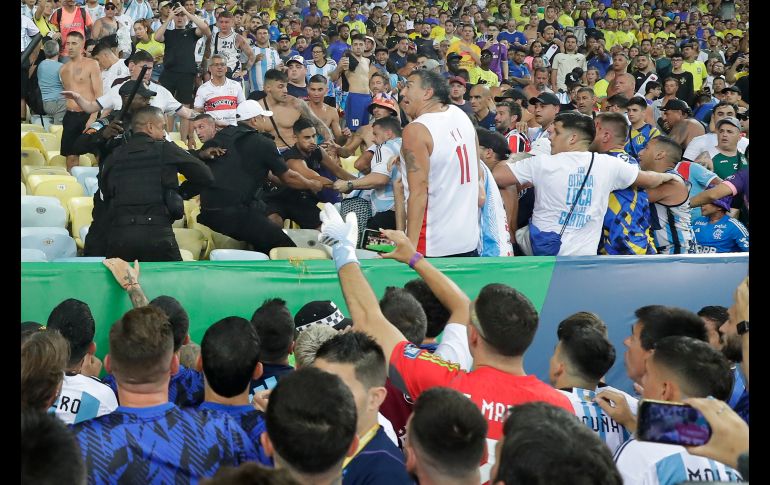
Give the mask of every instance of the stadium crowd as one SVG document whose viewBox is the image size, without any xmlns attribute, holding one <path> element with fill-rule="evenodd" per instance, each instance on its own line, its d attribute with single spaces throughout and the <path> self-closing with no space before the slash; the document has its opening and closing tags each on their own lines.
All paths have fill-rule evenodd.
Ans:
<svg viewBox="0 0 770 485">
<path fill-rule="evenodd" d="M 24 483 L 443 483 L 642 484 L 748 480 L 748 277 L 738 286 L 731 309 L 706 303 L 698 313 L 660 305 L 641 306 L 625 343 L 625 369 L 636 390 L 633 396 L 604 381 L 617 356 L 601 317 L 585 311 L 559 323 L 547 383 L 527 373 L 523 358 L 538 329 L 538 314 L 526 295 L 504 284 L 487 284 L 474 300 L 430 263 L 432 257 L 725 253 L 748 252 L 749 8 L 743 0 L 424 1 L 284 0 L 22 0 L 21 5 L 21 122 L 60 127 L 60 154 L 72 174 L 89 153 L 99 165 L 92 217 L 81 254 L 103 260 L 134 306 L 111 326 L 105 361 L 96 358 L 95 321 L 86 303 L 71 298 L 54 306 L 46 323 L 21 323 L 22 474 Z M 171 223 L 184 217 L 186 200 L 198 201 L 198 223 L 264 253 L 296 244 L 282 228 L 314 229 L 335 263 L 350 318 L 331 301 L 312 301 L 292 316 L 280 294 L 264 302 L 249 320 L 232 315 L 211 324 L 198 344 L 189 340 L 190 316 L 173 296 L 144 295 L 138 262 L 182 260 Z M 712 428 L 704 446 L 684 446 L 641 440 L 637 433 L 640 401 L 684 402 L 701 412 Z M 359 266 L 360 249 L 374 240 L 393 246 L 383 257 L 408 265 L 420 277 L 376 297 Z"/>
</svg>

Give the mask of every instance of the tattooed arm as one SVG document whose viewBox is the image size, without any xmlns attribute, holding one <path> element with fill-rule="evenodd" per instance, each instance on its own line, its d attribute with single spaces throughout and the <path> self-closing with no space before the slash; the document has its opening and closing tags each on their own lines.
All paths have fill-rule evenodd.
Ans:
<svg viewBox="0 0 770 485">
<path fill-rule="evenodd" d="M 139 276 L 140 270 L 138 261 L 135 261 L 133 269 L 126 261 L 119 258 L 104 259 L 103 263 L 112 273 L 115 279 L 122 288 L 128 292 L 133 308 L 143 307 L 148 305 L 148 300 L 139 284 Z"/>
<path fill-rule="evenodd" d="M 317 133 L 321 134 L 325 141 L 334 141 L 334 135 L 328 126 L 319 118 L 315 114 L 310 108 L 306 102 L 295 97 L 295 107 L 300 111 L 301 115 L 309 120 L 317 130 Z"/>
<path fill-rule="evenodd" d="M 408 125 L 403 129 L 402 142 L 402 153 L 406 169 L 407 180 L 409 189 L 409 196 L 406 201 L 407 229 L 406 233 L 412 244 L 417 248 L 428 200 L 428 186 L 429 160 L 432 149 L 432 139 L 427 129 L 424 125 L 417 123 Z"/>
</svg>

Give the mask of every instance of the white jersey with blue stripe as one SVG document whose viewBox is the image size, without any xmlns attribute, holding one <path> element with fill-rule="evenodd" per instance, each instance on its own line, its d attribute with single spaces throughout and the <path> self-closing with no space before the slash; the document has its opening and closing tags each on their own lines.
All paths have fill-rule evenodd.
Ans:
<svg viewBox="0 0 770 485">
<path fill-rule="evenodd" d="M 335 96 L 335 84 L 331 79 L 331 73 L 337 69 L 337 64 L 332 58 L 326 58 L 326 64 L 322 67 L 318 67 L 312 59 L 305 62 L 306 70 L 306 80 L 309 81 L 312 76 L 320 74 L 327 78 L 328 82 L 328 91 L 326 96 L 331 97 Z"/>
<path fill-rule="evenodd" d="M 77 374 L 75 375 L 65 375 L 61 392 L 56 401 L 48 412 L 54 412 L 57 417 L 67 424 L 75 424 L 107 414 L 113 413 L 118 406 L 117 398 L 111 388 L 95 378 Z"/>
<path fill-rule="evenodd" d="M 261 60 L 255 62 L 249 71 L 250 88 L 250 92 L 257 90 L 262 91 L 264 87 L 264 83 L 265 75 L 268 70 L 277 68 L 283 64 L 277 51 L 270 47 L 260 47 L 255 44 L 250 45 L 256 57 L 262 55 Z"/>
<path fill-rule="evenodd" d="M 600 438 L 609 448 L 612 454 L 625 442 L 633 435 L 624 427 L 608 416 L 597 403 L 593 401 L 597 393 L 594 391 L 581 388 L 572 388 L 570 389 L 559 389 L 571 402 L 576 415 L 586 426 L 597 434 Z"/>
<path fill-rule="evenodd" d="M 640 441 L 633 438 L 622 445 L 615 453 L 614 460 L 623 480 L 624 485 L 676 485 L 691 481 L 711 481 L 734 482 L 742 481 L 741 475 L 734 469 L 724 464 L 708 458 L 691 455 L 683 446 Z"/>
<path fill-rule="evenodd" d="M 513 250 L 505 211 L 500 193 L 491 171 L 484 163 L 480 163 L 485 174 L 484 181 L 486 198 L 483 206 L 480 211 L 480 238 L 478 250 L 480 257 L 513 256 Z"/>
<path fill-rule="evenodd" d="M 372 211 L 372 215 L 394 209 L 394 204 L 393 181 L 399 177 L 399 157 L 402 141 L 400 137 L 386 141 L 381 145 L 371 147 L 368 149 L 374 153 L 371 165 L 371 173 L 377 173 L 388 176 L 390 180 L 384 187 L 373 189 L 371 193 Z"/>
</svg>

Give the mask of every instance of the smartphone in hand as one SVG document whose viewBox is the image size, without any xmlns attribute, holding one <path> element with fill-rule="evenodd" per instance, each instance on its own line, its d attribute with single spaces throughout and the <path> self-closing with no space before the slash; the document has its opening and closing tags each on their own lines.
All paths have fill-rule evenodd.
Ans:
<svg viewBox="0 0 770 485">
<path fill-rule="evenodd" d="M 711 436 L 712 430 L 706 419 L 700 411 L 688 405 L 682 403 L 650 400 L 643 400 L 639 402 L 637 433 L 637 438 L 641 441 L 648 441 L 685 446 L 701 446 L 708 442 Z"/>
<path fill-rule="evenodd" d="M 365 229 L 363 236 L 363 245 L 365 249 L 380 253 L 387 253 L 392 252 L 395 248 L 395 243 L 384 236 L 379 230 L 371 229 Z"/>
</svg>

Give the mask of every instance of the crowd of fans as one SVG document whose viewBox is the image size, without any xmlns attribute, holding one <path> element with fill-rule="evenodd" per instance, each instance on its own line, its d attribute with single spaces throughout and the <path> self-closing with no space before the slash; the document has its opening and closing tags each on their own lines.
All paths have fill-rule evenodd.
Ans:
<svg viewBox="0 0 770 485">
<path fill-rule="evenodd" d="M 318 202 L 337 202 L 343 213 L 356 211 L 362 228 L 402 229 L 426 256 L 461 256 L 718 253 L 748 251 L 749 14 L 747 2 L 714 0 L 659 2 L 640 1 L 438 2 L 275 1 L 176 2 L 148 0 L 62 1 L 22 1 L 22 52 L 38 32 L 45 37 L 22 65 L 22 118 L 27 117 L 26 99 L 38 113 L 63 124 L 61 153 L 71 168 L 85 150 L 95 151 L 101 168 L 111 151 L 78 142 L 79 134 L 98 132 L 111 141 L 129 139 L 132 106 L 115 121 L 130 82 L 146 67 L 145 86 L 135 97 L 165 113 L 167 132 L 178 126 L 180 142 L 213 169 L 225 152 L 205 149 L 226 147 L 230 126 L 246 126 L 270 137 L 282 157 L 255 163 L 265 168 L 256 181 L 260 209 L 246 219 L 270 236 L 260 237 L 230 228 L 231 220 L 215 229 L 262 251 L 294 244 L 274 231 L 290 220 L 303 229 L 320 227 Z M 476 128 L 475 142 L 449 141 L 454 125 Z M 102 245 L 86 243 L 86 255 L 133 258 L 132 253 L 108 254 Z M 450 124 L 429 116 L 435 103 Z M 341 159 L 348 158 L 359 174 L 343 169 Z M 454 106 L 466 113 L 470 124 L 458 119 Z M 222 179 L 215 172 L 213 190 Z M 200 187 L 186 199 L 206 191 Z M 550 164 L 559 169 L 540 171 Z"/>
<path fill-rule="evenodd" d="M 487 284 L 474 300 L 430 263 L 430 257 L 458 256 L 687 254 L 748 251 L 748 148 L 749 112 L 748 2 L 720 0 L 467 1 L 235 0 L 178 1 L 132 0 L 23 0 L 22 5 L 22 120 L 30 111 L 63 126 L 61 153 L 71 169 L 85 152 L 97 155 L 100 183 L 84 254 L 100 256 L 134 306 L 110 327 L 104 362 L 96 357 L 95 321 L 87 304 L 70 298 L 54 307 L 46 323 L 21 323 L 22 475 L 29 483 L 453 483 L 642 484 L 748 480 L 748 277 L 738 286 L 731 309 L 706 303 L 698 313 L 658 304 L 637 308 L 623 358 L 636 395 L 620 391 L 604 378 L 617 357 L 603 320 L 591 312 L 578 312 L 559 323 L 547 383 L 527 373 L 523 357 L 538 331 L 538 314 L 527 297 L 505 284 Z M 335 262 L 350 318 L 331 301 L 312 301 L 293 316 L 280 296 L 265 301 L 249 319 L 231 315 L 211 324 L 197 344 L 188 335 L 190 316 L 172 295 L 148 299 L 140 284 L 139 264 L 125 261 L 179 260 L 170 227 L 184 198 L 200 197 L 202 224 L 263 251 L 294 244 L 281 230 L 287 219 L 303 228 L 318 229 Z M 686 403 L 703 413 L 713 432 L 705 446 L 685 447 L 635 438 L 639 399 Z M 382 256 L 408 265 L 420 276 L 400 288 L 390 287 L 379 301 L 360 269 L 356 249 L 365 244 L 366 227 L 395 249 Z M 161 171 L 142 150 L 178 131 L 180 145 L 160 151 Z M 169 219 L 167 229 L 148 222 L 160 214 Z M 142 160 L 144 172 L 129 173 L 131 160 Z M 163 188 L 155 199 L 143 192 Z"/>
</svg>

